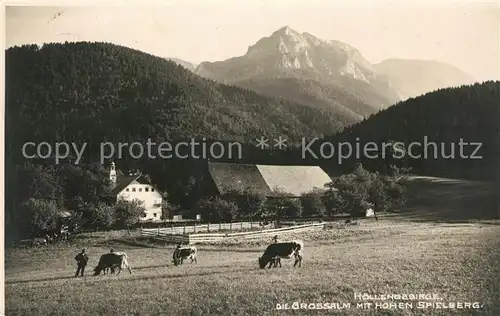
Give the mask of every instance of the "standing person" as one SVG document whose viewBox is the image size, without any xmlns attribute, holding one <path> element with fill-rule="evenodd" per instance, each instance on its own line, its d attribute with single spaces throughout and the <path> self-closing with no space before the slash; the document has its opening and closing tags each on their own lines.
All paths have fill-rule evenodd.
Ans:
<svg viewBox="0 0 500 316">
<path fill-rule="evenodd" d="M 181 248 L 181 244 L 178 244 L 175 250 L 174 249 L 173 258 L 174 265 L 178 265 L 180 262 L 179 257 L 179 253 Z"/>
<path fill-rule="evenodd" d="M 272 239 L 274 243 L 278 243 L 278 237 L 276 234 Z"/>
<path fill-rule="evenodd" d="M 77 262 L 77 268 L 76 272 L 75 277 L 78 277 L 79 272 L 82 278 L 84 275 L 84 271 L 88 261 L 88 257 L 86 253 L 85 254 L 85 249 L 81 249 L 83 250 L 75 257 L 75 259 Z"/>
</svg>

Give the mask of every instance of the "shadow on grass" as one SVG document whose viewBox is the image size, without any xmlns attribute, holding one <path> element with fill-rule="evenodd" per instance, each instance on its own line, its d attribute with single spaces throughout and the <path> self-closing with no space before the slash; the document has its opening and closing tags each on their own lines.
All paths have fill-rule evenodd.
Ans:
<svg viewBox="0 0 500 316">
<path fill-rule="evenodd" d="M 73 276 L 62 276 L 45 278 L 41 279 L 27 280 L 20 280 L 6 281 L 5 284 L 15 284 L 32 283 L 36 283 L 50 281 L 54 281 L 68 279 L 76 279 L 73 274 Z"/>
<path fill-rule="evenodd" d="M 133 270 L 142 270 L 156 268 L 165 268 L 173 266 L 172 264 L 160 264 L 156 265 L 142 266 L 137 267 L 133 267 Z"/>
<path fill-rule="evenodd" d="M 105 276 L 101 274 L 97 276 L 90 274 L 85 277 L 86 279 L 105 280 L 110 279 L 114 276 L 114 280 L 118 282 L 138 280 L 172 279 L 198 276 L 221 275 L 229 273 L 255 271 L 260 270 L 256 264 L 254 267 L 249 267 L 237 269 L 230 269 L 234 266 L 230 265 L 215 266 L 217 267 L 215 268 L 224 269 L 223 271 L 218 270 L 216 271 L 203 271 L 191 273 L 186 272 L 182 273 L 182 272 L 173 274 L 150 276 L 134 276 L 134 271 L 141 270 L 145 270 L 155 268 L 168 268 L 177 269 L 181 267 L 176 267 L 172 264 L 165 265 L 154 265 L 148 266 L 132 267 L 133 272 L 131 277 L 121 278 L 124 275 L 131 276 L 127 269 L 121 271 L 120 275 L 115 274 Z M 82 279 L 71 276 L 61 276 L 59 277 L 54 277 L 29 280 L 18 280 L 6 281 L 5 284 L 16 284 L 37 283 L 69 279 Z M 196 267 L 196 263 L 189 263 L 183 265 Z M 201 269 L 214 268 L 213 266 L 203 266 L 205 267 L 200 267 Z M 264 271 L 269 269 L 263 269 Z"/>
<path fill-rule="evenodd" d="M 77 234 L 72 236 L 71 235 L 71 240 L 74 241 L 83 241 L 90 240 L 101 239 L 104 237 L 100 236 L 95 236 L 87 234 Z"/>
<path fill-rule="evenodd" d="M 483 209 L 474 213 L 464 213 L 457 211 L 453 214 L 453 210 L 446 212 L 442 212 L 429 210 L 425 211 L 411 212 L 406 213 L 404 212 L 390 216 L 387 218 L 393 217 L 395 218 L 400 217 L 406 220 L 415 222 L 426 223 L 430 222 L 434 223 L 449 224 L 481 224 L 500 225 L 497 223 L 485 221 L 499 220 L 500 219 L 497 213 L 494 209 L 486 210 Z"/>
<path fill-rule="evenodd" d="M 100 242 L 95 244 L 94 246 L 103 247 L 108 247 L 113 245 L 128 246 L 131 248 L 164 248 L 153 244 L 147 243 L 149 242 L 149 238 L 145 239 L 141 238 L 141 239 L 137 238 L 135 239 L 111 239 Z"/>
<path fill-rule="evenodd" d="M 241 247 L 241 245 L 234 245 L 234 249 L 233 250 L 233 245 L 223 245 L 224 248 L 203 248 L 199 247 L 198 249 L 204 252 L 231 252 L 250 253 L 259 253 L 264 251 L 265 247 L 264 246 L 262 250 L 257 249 L 253 249 L 237 248 L 235 247 Z"/>
<path fill-rule="evenodd" d="M 133 276 L 131 277 L 120 279 L 116 279 L 117 282 L 124 282 L 136 280 L 146 280 L 144 281 L 150 280 L 169 279 L 173 279 L 191 277 L 204 276 L 219 275 L 223 275 L 229 273 L 242 272 L 246 272 L 259 270 L 257 265 L 254 267 L 249 267 L 237 269 L 233 269 L 224 271 L 210 271 L 190 273 L 184 272 L 185 273 L 180 273 L 165 275 L 149 276 L 137 277 Z M 218 268 L 226 268 L 223 266 L 218 266 Z"/>
<path fill-rule="evenodd" d="M 500 214 L 498 208 L 496 195 L 489 193 L 479 195 L 461 196 L 460 194 L 452 195 L 449 197 L 443 196 L 438 200 L 428 199 L 424 199 L 417 201 L 412 201 L 407 205 L 406 210 L 402 210 L 398 212 L 391 213 L 387 217 L 400 218 L 416 222 L 453 223 L 478 223 L 483 224 L 483 221 L 497 220 L 500 219 Z"/>
</svg>

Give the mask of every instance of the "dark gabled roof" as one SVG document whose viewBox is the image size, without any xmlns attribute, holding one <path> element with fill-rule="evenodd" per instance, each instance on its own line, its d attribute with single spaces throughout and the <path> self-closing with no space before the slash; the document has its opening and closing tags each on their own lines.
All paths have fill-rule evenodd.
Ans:
<svg viewBox="0 0 500 316">
<path fill-rule="evenodd" d="M 267 195 L 269 195 L 273 193 L 262 176 L 256 165 L 246 164 L 224 163 L 209 163 L 209 172 L 220 194 L 229 193 L 227 192 L 234 189 L 247 190 Z"/>
<path fill-rule="evenodd" d="M 116 185 L 111 192 L 112 195 L 116 195 L 117 194 L 127 187 L 128 185 L 137 180 L 142 177 L 140 176 L 142 175 L 134 175 L 132 176 L 118 176 Z"/>
<path fill-rule="evenodd" d="M 231 190 L 247 190 L 261 193 L 269 197 L 280 196 L 284 194 L 293 197 L 299 197 L 304 193 L 314 190 L 325 190 L 325 184 L 331 182 L 331 178 L 318 166 L 297 166 L 275 165 L 260 165 L 229 163 L 209 163 L 209 172 L 220 194 L 224 194 Z"/>
</svg>

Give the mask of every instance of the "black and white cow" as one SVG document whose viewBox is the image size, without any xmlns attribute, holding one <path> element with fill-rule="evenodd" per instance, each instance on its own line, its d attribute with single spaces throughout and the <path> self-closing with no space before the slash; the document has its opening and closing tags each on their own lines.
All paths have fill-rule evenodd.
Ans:
<svg viewBox="0 0 500 316">
<path fill-rule="evenodd" d="M 108 269 L 111 269 L 111 272 L 114 273 L 114 269 L 118 268 L 118 272 L 117 275 L 119 275 L 122 269 L 128 269 L 131 275 L 132 271 L 129 265 L 128 261 L 128 257 L 126 253 L 122 252 L 113 252 L 111 253 L 107 253 L 101 256 L 98 265 L 94 270 L 94 274 L 95 276 L 99 275 L 101 271 L 104 271 L 104 275 Z"/>
<path fill-rule="evenodd" d="M 49 243 L 48 242 L 46 238 L 33 238 L 31 241 L 31 245 L 35 247 L 40 246 L 45 246 Z"/>
<path fill-rule="evenodd" d="M 185 246 L 183 247 L 179 247 L 175 249 L 173 256 L 173 262 L 176 266 L 183 263 L 184 260 L 191 259 L 191 263 L 195 262 L 196 264 L 197 262 L 197 248 L 194 246 Z"/>
<path fill-rule="evenodd" d="M 301 267 L 301 264 L 303 256 L 304 243 L 300 240 L 295 240 L 295 241 L 275 243 L 269 245 L 266 249 L 264 253 L 258 260 L 260 269 L 264 269 L 269 263 L 269 269 L 272 266 L 277 267 L 278 263 L 281 268 L 281 259 L 291 259 L 292 257 L 295 259 L 293 267 L 297 267 L 295 266 Z"/>
</svg>

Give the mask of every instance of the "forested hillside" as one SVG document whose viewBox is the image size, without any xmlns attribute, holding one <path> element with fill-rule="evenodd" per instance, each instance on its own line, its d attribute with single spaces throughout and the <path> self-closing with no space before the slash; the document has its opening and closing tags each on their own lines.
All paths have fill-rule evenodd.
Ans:
<svg viewBox="0 0 500 316">
<path fill-rule="evenodd" d="M 277 96 L 295 101 L 315 108 L 326 109 L 330 109 L 351 120 L 353 125 L 376 111 L 373 107 L 368 105 L 361 99 L 353 94 L 332 85 L 322 84 L 316 81 L 312 80 L 293 78 L 277 78 L 262 78 L 239 82 L 238 86 L 253 90 L 263 95 L 272 96 Z M 349 107 L 343 106 L 349 103 Z"/>
<path fill-rule="evenodd" d="M 82 43 L 50 44 L 40 47 L 33 45 L 11 48 L 6 51 L 6 197 L 6 204 L 9 239 L 16 239 L 16 234 L 27 235 L 32 227 L 53 227 L 57 212 L 65 209 L 75 212 L 87 220 L 85 226 L 94 226 L 105 221 L 111 225 L 111 218 L 103 218 L 102 210 L 114 211 L 108 207 L 97 205 L 106 196 L 105 171 L 99 161 L 99 146 L 102 142 L 125 143 L 139 142 L 145 145 L 149 139 L 156 143 L 168 141 L 175 147 L 176 142 L 191 139 L 226 142 L 237 140 L 244 143 L 243 161 L 279 161 L 277 150 L 260 150 L 248 142 L 262 136 L 277 137 L 282 136 L 296 142 L 304 136 L 320 136 L 340 131 L 343 125 L 352 122 L 328 111 L 263 96 L 249 90 L 221 84 L 200 77 L 173 62 L 138 51 L 110 44 L 80 42 Z M 117 167 L 124 172 L 137 168 L 151 177 L 153 184 L 168 195 L 168 202 L 188 210 L 203 193 L 202 180 L 207 161 L 203 159 L 149 159 L 147 152 L 139 159 L 130 159 L 126 148 L 121 159 L 115 156 Z M 54 146 L 56 142 L 74 142 L 80 149 L 84 142 L 88 144 L 78 166 L 71 164 L 75 158 L 55 166 L 53 157 L 43 160 L 30 160 L 22 157 L 22 146 L 27 142 L 46 142 Z"/>
<path fill-rule="evenodd" d="M 222 140 L 252 140 L 263 135 L 282 135 L 296 141 L 304 136 L 316 136 L 335 133 L 351 121 L 326 110 L 315 109 L 295 103 L 265 97 L 251 91 L 221 84 L 199 77 L 173 62 L 138 51 L 110 44 L 79 42 L 81 43 L 49 44 L 40 48 L 35 45 L 10 48 L 6 53 L 6 79 L 7 84 L 6 123 L 8 153 L 19 153 L 23 143 L 27 141 L 42 142 L 65 141 L 88 142 L 90 147 L 104 141 L 123 142 L 144 141 L 149 137 L 157 141 L 186 139 L 192 137 Z"/>
<path fill-rule="evenodd" d="M 407 153 L 403 159 L 394 158 L 388 149 L 386 159 L 361 159 L 364 166 L 374 169 L 385 169 L 389 161 L 397 165 L 412 167 L 414 173 L 457 178 L 468 178 L 488 180 L 494 180 L 500 167 L 500 81 L 490 81 L 484 83 L 440 90 L 399 103 L 370 117 L 365 121 L 347 128 L 344 132 L 324 139 L 335 144 L 342 142 L 351 142 L 354 148 L 358 137 L 361 148 L 368 142 L 378 143 L 380 150 L 382 142 L 402 142 L 398 146 L 408 152 L 410 143 L 417 142 L 422 146 L 414 145 L 411 150 L 413 156 L 423 155 L 420 159 L 410 158 Z M 323 163 L 330 170 L 351 170 L 357 159 L 345 160 L 340 167 L 335 159 Z M 427 143 L 433 142 L 437 144 L 437 159 L 433 159 L 435 150 L 433 145 L 428 145 L 427 160 L 424 156 L 424 137 L 427 137 Z M 460 140 L 464 143 L 481 143 L 480 149 L 473 155 L 482 159 L 471 159 L 477 145 L 463 145 L 463 153 L 460 152 Z M 442 158 L 453 154 L 454 158 Z"/>
</svg>

